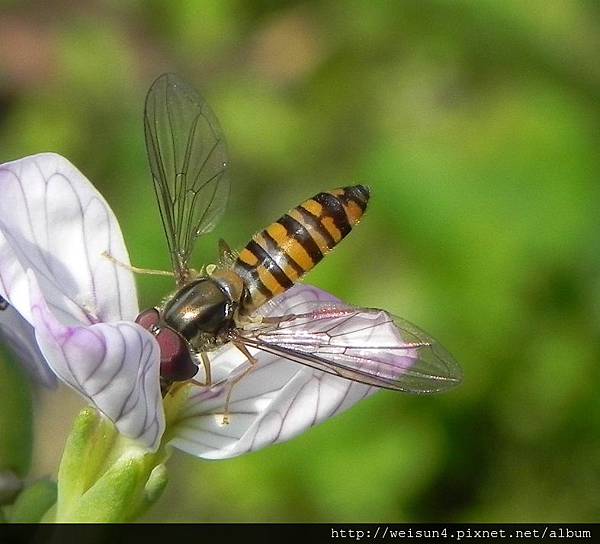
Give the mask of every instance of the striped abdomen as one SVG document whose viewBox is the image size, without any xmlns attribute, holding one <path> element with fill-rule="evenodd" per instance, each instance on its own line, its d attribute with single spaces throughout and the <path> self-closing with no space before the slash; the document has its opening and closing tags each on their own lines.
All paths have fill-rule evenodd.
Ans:
<svg viewBox="0 0 600 544">
<path fill-rule="evenodd" d="M 369 197 L 369 190 L 361 184 L 320 193 L 291 210 L 277 221 L 255 235 L 240 253 L 233 267 L 234 271 L 242 277 L 248 290 L 249 296 L 243 303 L 242 313 L 250 313 L 272 297 L 285 291 L 313 267 L 350 232 L 353 227 L 361 218 L 366 208 Z"/>
</svg>

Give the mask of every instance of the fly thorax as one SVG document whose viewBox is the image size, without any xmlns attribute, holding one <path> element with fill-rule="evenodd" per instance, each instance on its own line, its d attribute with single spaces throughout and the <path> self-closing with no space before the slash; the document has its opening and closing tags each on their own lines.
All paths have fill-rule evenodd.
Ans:
<svg viewBox="0 0 600 544">
<path fill-rule="evenodd" d="M 226 334 L 233 324 L 233 317 L 238 303 L 232 296 L 231 292 L 216 279 L 211 277 L 202 277 L 184 286 L 171 298 L 166 302 L 162 312 L 162 320 L 187 340 L 192 348 L 201 351 L 210 350 L 226 341 Z"/>
</svg>

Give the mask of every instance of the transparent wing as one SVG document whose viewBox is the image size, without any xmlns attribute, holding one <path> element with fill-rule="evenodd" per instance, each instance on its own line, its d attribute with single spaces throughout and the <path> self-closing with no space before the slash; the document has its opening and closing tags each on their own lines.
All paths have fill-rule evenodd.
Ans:
<svg viewBox="0 0 600 544">
<path fill-rule="evenodd" d="M 229 191 L 229 182 L 226 175 L 227 165 L 226 146 L 217 119 L 204 99 L 190 86 L 173 74 L 164 74 L 155 80 L 149 90 L 146 98 L 144 118 L 146 145 L 160 212 L 168 243 L 174 271 L 179 285 L 186 280 L 188 265 L 196 238 L 212 230 L 224 211 Z"/>
<path fill-rule="evenodd" d="M 315 302 L 310 304 L 316 309 L 302 314 L 266 318 L 260 326 L 253 330 L 238 330 L 238 340 L 248 346 L 354 381 L 383 388 L 413 393 L 430 393 L 444 391 L 459 384 L 462 379 L 462 372 L 455 360 L 437 341 L 415 326 L 382 310 L 376 309 L 361 309 Z"/>
</svg>

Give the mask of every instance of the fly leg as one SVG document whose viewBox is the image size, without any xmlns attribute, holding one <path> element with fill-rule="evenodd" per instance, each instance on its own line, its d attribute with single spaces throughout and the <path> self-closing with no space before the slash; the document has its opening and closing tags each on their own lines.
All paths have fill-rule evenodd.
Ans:
<svg viewBox="0 0 600 544">
<path fill-rule="evenodd" d="M 135 267 L 122 262 L 117 259 L 111 255 L 106 251 L 102 252 L 102 256 L 106 258 L 113 263 L 134 273 L 140 274 L 165 276 L 174 277 L 175 275 L 173 272 L 160 270 L 141 268 Z"/>
<path fill-rule="evenodd" d="M 248 368 L 238 376 L 229 382 L 229 389 L 225 401 L 224 411 L 222 419 L 222 425 L 229 425 L 229 405 L 234 386 L 253 371 L 257 366 L 257 360 L 248 350 L 244 344 L 234 341 L 233 343 L 236 348 L 242 352 L 250 364 Z"/>
<path fill-rule="evenodd" d="M 8 308 L 9 304 L 7 300 L 0 296 L 0 311 L 6 310 Z"/>
<path fill-rule="evenodd" d="M 211 368 L 211 363 L 208 357 L 205 352 L 200 352 L 199 354 L 201 358 L 205 373 L 205 381 L 204 383 L 194 379 L 189 380 L 193 383 L 199 386 L 205 387 L 209 387 L 214 384 L 212 384 Z"/>
</svg>

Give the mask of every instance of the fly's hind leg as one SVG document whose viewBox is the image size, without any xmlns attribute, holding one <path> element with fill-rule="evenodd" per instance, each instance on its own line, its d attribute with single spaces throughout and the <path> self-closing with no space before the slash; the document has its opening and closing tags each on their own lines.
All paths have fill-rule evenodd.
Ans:
<svg viewBox="0 0 600 544">
<path fill-rule="evenodd" d="M 256 367 L 257 360 L 248 350 L 244 344 L 234 341 L 233 343 L 236 348 L 242 352 L 250 364 L 248 368 L 238 376 L 230 381 L 229 388 L 225 401 L 224 410 L 222 420 L 222 425 L 228 425 L 230 421 L 229 418 L 229 406 L 234 386 L 250 374 Z"/>
<path fill-rule="evenodd" d="M 174 277 L 174 273 L 169 271 L 158 270 L 152 269 L 140 268 L 129 265 L 120 261 L 111 255 L 106 251 L 102 252 L 102 256 L 106 258 L 113 263 L 134 273 L 140 274 L 151 275 L 156 275 Z"/>
</svg>

